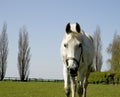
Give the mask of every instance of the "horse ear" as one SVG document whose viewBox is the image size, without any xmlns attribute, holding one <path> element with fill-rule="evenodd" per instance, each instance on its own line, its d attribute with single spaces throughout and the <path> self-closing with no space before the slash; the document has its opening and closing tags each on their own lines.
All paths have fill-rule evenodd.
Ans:
<svg viewBox="0 0 120 97">
<path fill-rule="evenodd" d="M 70 24 L 69 22 L 66 26 L 66 30 L 65 28 L 67 34 L 69 34 L 70 30 Z"/>
<path fill-rule="evenodd" d="M 76 30 L 79 34 L 81 31 L 81 29 L 79 24 L 77 22 L 76 25 Z"/>
</svg>

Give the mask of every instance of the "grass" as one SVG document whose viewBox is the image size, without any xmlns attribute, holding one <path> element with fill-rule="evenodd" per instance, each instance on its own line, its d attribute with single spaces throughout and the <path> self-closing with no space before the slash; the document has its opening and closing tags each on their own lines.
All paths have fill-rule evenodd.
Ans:
<svg viewBox="0 0 120 97">
<path fill-rule="evenodd" d="M 118 86 L 110 85 L 99 85 L 101 84 L 97 85 L 92 85 L 94 84 L 90 85 L 92 84 L 88 85 L 87 97 L 119 97 L 120 95 L 120 88 L 119 84 Z"/>
<path fill-rule="evenodd" d="M 61 82 L 62 83 L 58 82 L 60 83 L 50 82 L 15 82 L 9 81 L 11 82 L 7 81 L 4 81 L 0 82 L 0 97 L 64 97 L 63 83 Z"/>
<path fill-rule="evenodd" d="M 63 86 L 63 83 L 61 82 L 19 82 L 5 81 L 1 81 L 0 84 L 0 97 L 65 97 Z M 92 84 L 88 85 L 87 97 L 119 97 L 120 95 L 120 86 L 106 85 L 95 85 Z"/>
</svg>

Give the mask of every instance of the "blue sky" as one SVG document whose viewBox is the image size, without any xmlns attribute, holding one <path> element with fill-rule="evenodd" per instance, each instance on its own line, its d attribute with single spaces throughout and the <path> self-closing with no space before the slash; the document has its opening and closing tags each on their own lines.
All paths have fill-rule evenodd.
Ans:
<svg viewBox="0 0 120 97">
<path fill-rule="evenodd" d="M 107 69 L 108 67 L 106 61 L 109 56 L 106 52 L 106 48 L 107 48 L 109 43 L 112 42 L 113 36 L 115 31 L 117 31 L 119 35 L 120 33 L 120 13 L 119 9 L 120 9 L 119 3 L 120 5 L 120 0 L 73 0 L 40 0 L 1 0 L 0 3 L 0 32 L 2 29 L 2 27 L 5 20 L 7 23 L 7 30 L 9 41 L 9 47 L 8 64 L 7 69 L 6 76 L 18 77 L 17 59 L 18 49 L 18 41 L 19 29 L 23 26 L 25 25 L 29 34 L 29 41 L 31 49 L 31 55 L 32 53 L 30 68 L 30 77 L 45 78 L 63 78 L 62 75 L 62 63 L 60 57 L 60 45 L 64 34 L 64 30 L 67 23 L 69 22 L 73 23 L 78 22 L 81 26 L 82 29 L 87 32 L 91 35 L 93 35 L 97 25 L 99 25 L 101 30 L 101 36 L 103 48 L 102 47 L 102 52 L 104 60 L 103 70 Z"/>
</svg>

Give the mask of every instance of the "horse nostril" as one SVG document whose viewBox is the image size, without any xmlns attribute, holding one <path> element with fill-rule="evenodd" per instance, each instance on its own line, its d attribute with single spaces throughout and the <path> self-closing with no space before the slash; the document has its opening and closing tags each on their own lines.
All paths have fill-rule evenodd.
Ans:
<svg viewBox="0 0 120 97">
<path fill-rule="evenodd" d="M 70 69 L 70 74 L 73 74 L 75 71 L 72 69 Z"/>
</svg>

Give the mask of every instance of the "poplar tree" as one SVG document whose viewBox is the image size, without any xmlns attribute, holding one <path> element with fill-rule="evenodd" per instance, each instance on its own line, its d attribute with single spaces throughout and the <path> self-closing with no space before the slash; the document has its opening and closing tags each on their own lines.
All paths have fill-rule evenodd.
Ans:
<svg viewBox="0 0 120 97">
<path fill-rule="evenodd" d="M 94 38 L 95 54 L 94 61 L 95 68 L 97 72 L 98 70 L 100 72 L 101 71 L 102 63 L 103 63 L 102 60 L 102 46 L 101 35 L 100 37 L 101 33 L 100 28 L 101 27 L 97 26 L 95 31 L 94 34 L 93 38 Z"/>
<path fill-rule="evenodd" d="M 8 42 L 7 29 L 7 25 L 8 24 L 4 23 L 2 31 L 0 35 L 0 80 L 3 80 L 5 76 L 6 72 L 7 64 L 8 50 Z"/>
<path fill-rule="evenodd" d="M 24 27 L 20 29 L 19 34 L 19 43 L 18 41 L 19 45 L 18 49 L 19 47 L 18 58 L 18 68 L 21 82 L 22 81 L 27 81 L 29 76 L 29 67 L 31 55 L 30 54 L 30 50 L 28 38 L 28 33 L 25 27 Z"/>
</svg>

